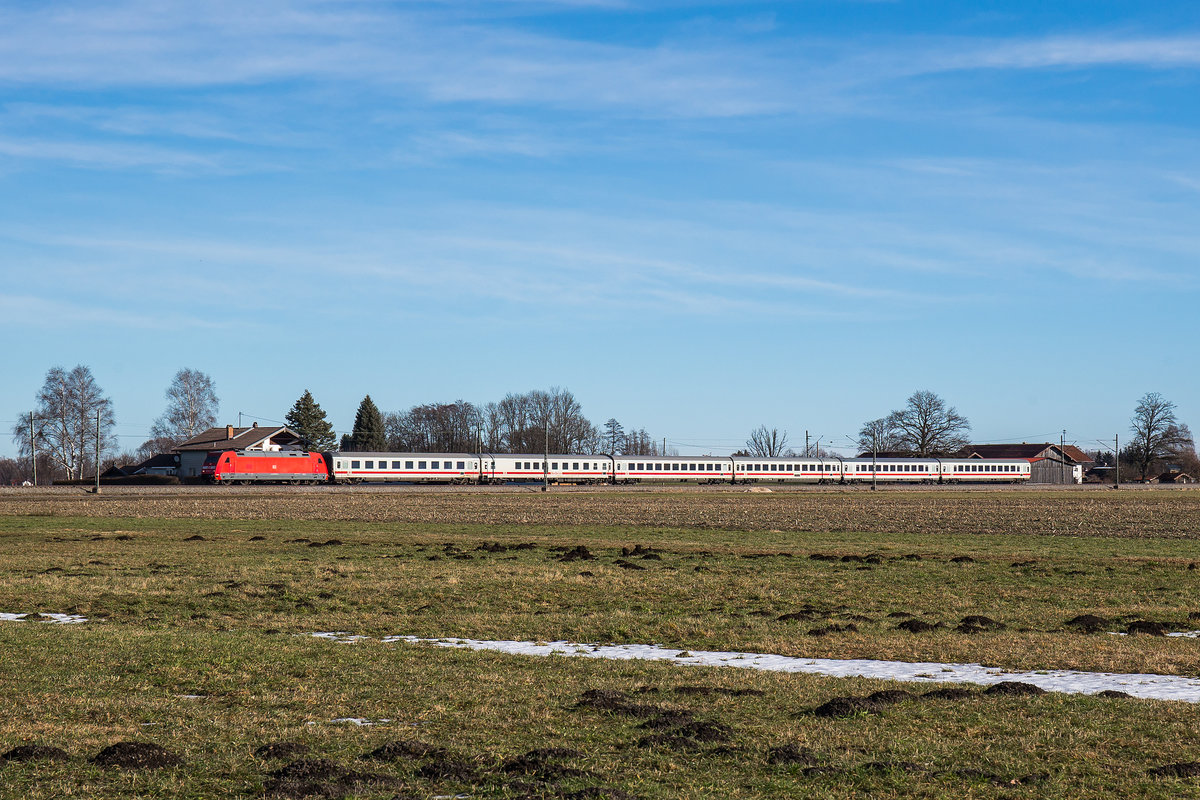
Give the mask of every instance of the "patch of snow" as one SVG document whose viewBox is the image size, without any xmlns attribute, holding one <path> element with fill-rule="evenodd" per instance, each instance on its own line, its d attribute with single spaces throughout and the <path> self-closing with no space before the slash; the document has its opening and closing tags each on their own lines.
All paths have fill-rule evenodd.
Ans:
<svg viewBox="0 0 1200 800">
<path fill-rule="evenodd" d="M 82 624 L 90 621 L 86 617 L 79 615 L 40 612 L 40 619 L 31 621 L 38 621 L 53 624 Z M 30 613 L 14 613 L 0 612 L 0 621 L 25 621 Z"/>
<path fill-rule="evenodd" d="M 1164 634 L 1168 637 L 1195 639 L 1200 638 L 1200 630 L 1192 630 L 1194 631 L 1171 632 Z M 1128 636 L 1129 634 L 1125 632 L 1109 632 L 1110 635 L 1121 636 Z"/>
<path fill-rule="evenodd" d="M 357 635 L 342 631 L 335 631 L 333 632 L 322 632 L 312 633 L 311 636 L 328 640 L 344 644 L 348 644 L 368 639 L 369 637 Z"/>
<path fill-rule="evenodd" d="M 623 660 L 663 661 L 685 666 L 721 666 L 779 672 L 816 674 L 837 677 L 854 677 L 924 683 L 965 683 L 988 685 L 1006 681 L 1023 681 L 1052 692 L 1089 695 L 1108 690 L 1122 691 L 1139 698 L 1200 703 L 1200 679 L 1169 675 L 1100 673 L 1065 670 L 1015 671 L 973 664 L 789 657 L 780 655 L 736 652 L 681 650 L 642 644 L 612 645 L 588 645 L 563 641 L 545 643 L 537 642 L 460 639 L 426 639 L 405 635 L 395 635 L 382 638 L 383 643 L 406 643 L 534 656 L 558 656 Z"/>
<path fill-rule="evenodd" d="M 195 700 L 204 699 L 207 697 L 204 695 L 190 694 L 179 694 L 174 696 L 180 699 Z"/>
</svg>

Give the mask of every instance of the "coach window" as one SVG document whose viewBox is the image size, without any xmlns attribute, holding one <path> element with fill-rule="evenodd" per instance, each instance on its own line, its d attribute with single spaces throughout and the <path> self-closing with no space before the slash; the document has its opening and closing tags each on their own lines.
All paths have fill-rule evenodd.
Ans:
<svg viewBox="0 0 1200 800">
<path fill-rule="evenodd" d="M 438 470 L 440 467 L 440 461 L 430 461 L 430 470 Z"/>
<path fill-rule="evenodd" d="M 465 468 L 465 463 L 464 461 L 461 461 L 457 462 L 457 469 L 460 470 L 464 470 Z"/>
<path fill-rule="evenodd" d="M 551 465 L 551 469 L 554 470 L 558 470 L 558 462 L 552 462 Z"/>
<path fill-rule="evenodd" d="M 359 469 L 360 467 L 360 461 L 354 460 L 353 459 L 350 463 L 351 465 L 351 469 Z"/>
<path fill-rule="evenodd" d="M 405 461 L 405 467 L 403 467 L 407 470 L 412 470 L 413 468 L 413 461 L 409 460 L 410 461 Z"/>
<path fill-rule="evenodd" d="M 590 464 L 590 462 L 583 462 L 583 469 L 584 471 L 588 471 L 591 469 Z"/>
<path fill-rule="evenodd" d="M 369 460 L 365 462 L 365 469 L 373 469 L 374 467 L 374 461 Z"/>
<path fill-rule="evenodd" d="M 427 462 L 425 461 L 418 461 L 418 468 L 419 470 L 423 470 L 427 469 Z"/>
</svg>

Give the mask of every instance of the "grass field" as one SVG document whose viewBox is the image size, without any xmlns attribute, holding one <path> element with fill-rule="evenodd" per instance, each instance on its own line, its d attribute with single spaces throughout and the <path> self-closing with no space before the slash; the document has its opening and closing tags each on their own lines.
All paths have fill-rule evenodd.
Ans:
<svg viewBox="0 0 1200 800">
<path fill-rule="evenodd" d="M 69 759 L 0 765 L 0 797 L 428 797 L 465 793 L 475 797 L 1161 797 L 1200 796 L 1200 780 L 1150 774 L 1152 768 L 1200 759 L 1195 733 L 1200 708 L 1192 704 L 1060 695 L 917 698 L 914 685 L 645 663 L 539 659 L 370 641 L 347 645 L 314 639 L 311 632 L 661 644 L 701 650 L 741 650 L 821 657 L 976 662 L 1011 668 L 1200 674 L 1200 642 L 1179 638 L 1107 635 L 1142 619 L 1179 631 L 1200 628 L 1199 492 L 734 493 L 730 492 L 480 493 L 249 492 L 0 495 L 0 612 L 76 613 L 92 620 L 79 626 L 0 621 L 0 752 L 33 743 L 66 749 Z M 114 769 L 89 762 L 102 748 L 124 739 L 156 743 L 183 757 L 183 765 L 153 770 Z M 828 700 L 898 688 L 914 694 L 840 718 L 813 713 Z M 288 741 L 309 747 L 307 759 L 255 756 L 256 747 Z M 1091 634 L 1067 622 L 1085 613 L 1104 619 Z M 940 626 L 918 634 L 897 627 L 911 618 Z M 966 616 L 987 616 L 998 626 L 962 626 Z M 388 744 L 383 759 L 362 757 Z"/>
</svg>

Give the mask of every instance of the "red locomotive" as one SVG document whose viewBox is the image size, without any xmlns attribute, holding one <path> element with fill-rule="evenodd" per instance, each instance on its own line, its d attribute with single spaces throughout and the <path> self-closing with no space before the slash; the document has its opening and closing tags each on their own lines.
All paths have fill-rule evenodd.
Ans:
<svg viewBox="0 0 1200 800">
<path fill-rule="evenodd" d="M 329 481 L 329 471 L 324 454 L 299 451 L 209 451 L 201 469 L 201 476 L 205 480 L 220 484 L 257 483 L 323 483 Z"/>
</svg>

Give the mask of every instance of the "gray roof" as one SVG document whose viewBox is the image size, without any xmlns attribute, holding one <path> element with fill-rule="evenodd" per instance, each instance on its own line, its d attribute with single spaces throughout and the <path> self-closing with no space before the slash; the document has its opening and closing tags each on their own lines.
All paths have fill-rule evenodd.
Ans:
<svg viewBox="0 0 1200 800">
<path fill-rule="evenodd" d="M 187 440 L 174 448 L 172 452 L 226 450 L 240 450 L 257 445 L 268 439 L 280 438 L 285 441 L 275 443 L 291 443 L 299 441 L 299 435 L 285 426 L 239 428 L 227 426 L 211 428 Z"/>
</svg>

